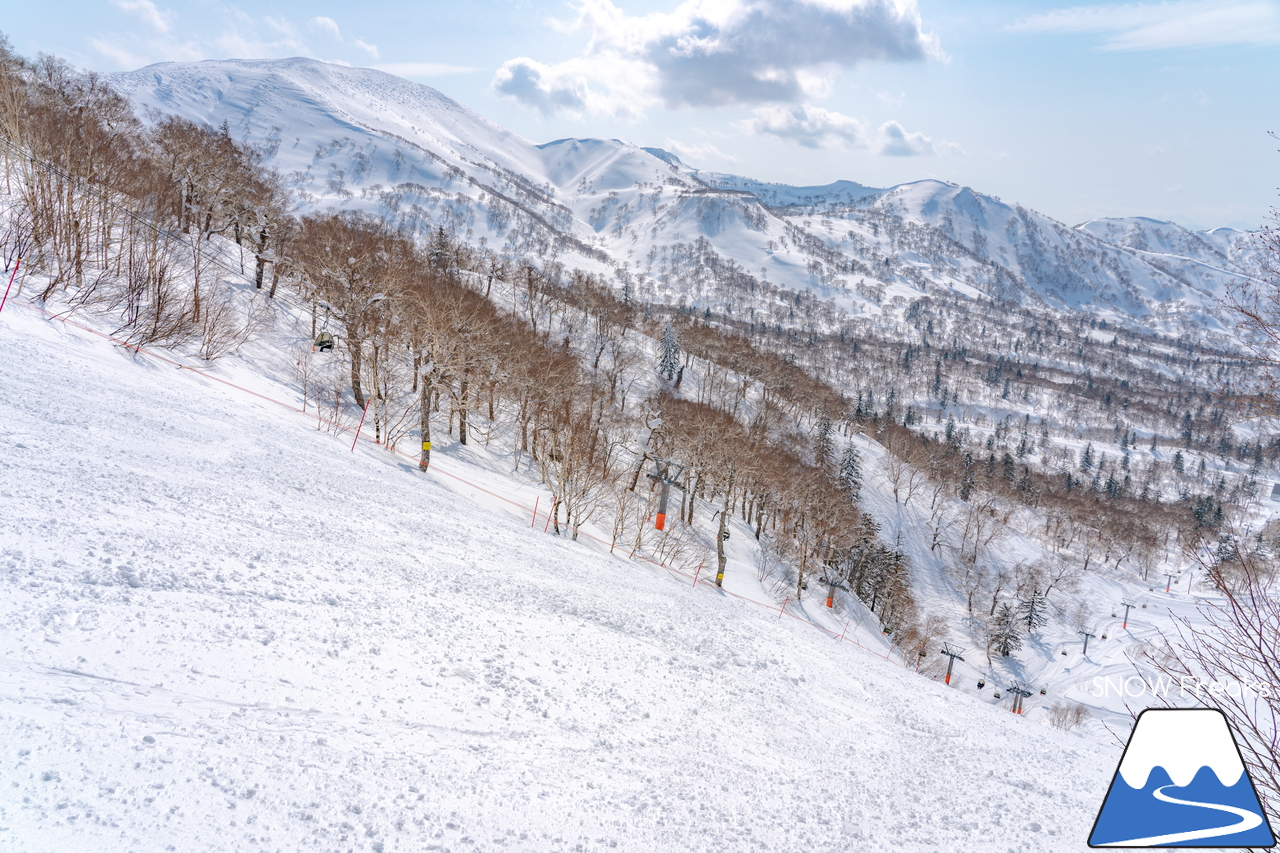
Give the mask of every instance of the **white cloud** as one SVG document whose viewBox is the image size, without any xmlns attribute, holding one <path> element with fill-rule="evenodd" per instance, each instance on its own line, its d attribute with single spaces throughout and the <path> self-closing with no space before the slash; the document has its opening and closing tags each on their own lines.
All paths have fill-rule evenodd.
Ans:
<svg viewBox="0 0 1280 853">
<path fill-rule="evenodd" d="M 100 37 L 91 37 L 88 42 L 103 57 L 121 69 L 132 70 L 158 61 L 196 61 L 207 58 L 206 52 L 197 44 L 190 42 L 182 42 L 168 36 L 152 39 L 141 39 L 136 35 L 105 34 Z"/>
<path fill-rule="evenodd" d="M 1009 30 L 1018 32 L 1091 33 L 1105 36 L 1104 49 L 1133 51 L 1173 48 L 1280 44 L 1280 5 L 1266 0 L 1170 0 L 1172 2 L 1115 4 L 1074 7 L 1031 15 L 1010 25 Z"/>
<path fill-rule="evenodd" d="M 272 16 L 256 19 L 235 7 L 226 7 L 227 29 L 211 42 L 221 55 L 243 58 L 281 58 L 295 56 L 313 56 L 312 52 L 298 34 L 296 27 L 288 20 Z M 272 31 L 276 37 L 271 39 Z"/>
<path fill-rule="evenodd" d="M 341 32 L 337 23 L 332 18 L 321 16 L 317 16 L 310 19 L 309 24 L 312 29 L 327 33 L 338 40 L 342 40 Z"/>
<path fill-rule="evenodd" d="M 168 33 L 171 27 L 171 23 L 177 14 L 170 10 L 161 11 L 149 0 L 111 0 L 117 8 L 135 15 L 160 33 Z"/>
<path fill-rule="evenodd" d="M 144 66 L 148 64 L 148 60 L 123 46 L 101 38 L 91 37 L 88 41 L 98 53 L 121 68 L 130 70 Z"/>
<path fill-rule="evenodd" d="M 472 73 L 479 69 L 463 66 L 457 66 L 437 63 L 417 62 L 403 62 L 399 63 L 382 63 L 372 66 L 378 70 L 404 77 L 431 77 L 456 74 Z"/>
<path fill-rule="evenodd" d="M 842 145 L 853 147 L 864 147 L 866 143 L 864 127 L 857 119 L 819 107 L 804 104 L 792 106 L 770 105 L 755 109 L 750 119 L 735 123 L 735 127 L 742 131 L 758 135 L 770 135 L 794 142 L 804 147 L 816 149 Z"/>
<path fill-rule="evenodd" d="M 922 133 L 909 133 L 896 121 L 889 121 L 880 126 L 878 131 L 881 143 L 879 154 L 893 156 L 908 156 L 931 155 L 935 153 L 934 147 L 931 140 Z"/>
<path fill-rule="evenodd" d="M 667 138 L 664 147 L 678 156 L 689 165 L 694 165 L 692 161 L 702 161 L 708 159 L 717 159 L 732 164 L 737 164 L 741 162 L 737 157 L 724 153 L 711 143 L 695 144 L 686 144 Z"/>
<path fill-rule="evenodd" d="M 219 5 L 221 26 L 217 31 L 200 30 L 180 36 L 169 24 L 176 22 L 176 14 L 156 8 L 150 0 L 111 0 L 118 8 L 147 19 L 158 32 L 149 34 L 136 28 L 128 33 L 104 33 L 90 39 L 90 44 L 104 58 L 118 67 L 130 69 L 161 61 L 193 61 L 216 57 L 259 58 L 316 57 L 303 35 L 307 32 L 342 40 L 341 30 L 332 18 L 314 17 L 299 25 L 284 17 L 251 14 L 234 5 Z M 378 59 L 379 54 L 377 46 L 356 38 L 353 45 Z M 339 64 L 350 64 L 346 59 L 336 58 L 327 60 Z"/>
<path fill-rule="evenodd" d="M 493 77 L 492 86 L 498 92 L 549 115 L 557 112 L 610 114 L 623 121 L 639 119 L 644 105 L 652 101 L 644 81 L 649 77 L 647 69 L 635 62 L 618 59 L 612 70 L 619 72 L 615 80 L 603 88 L 595 88 L 588 82 L 602 79 L 595 62 L 581 58 L 549 66 L 527 57 L 522 57 L 505 62 Z M 623 66 L 629 67 L 631 74 L 620 73 Z"/>
<path fill-rule="evenodd" d="M 582 55 L 550 66 L 529 58 L 511 59 L 498 70 L 493 88 L 545 112 L 560 110 L 637 114 L 643 107 L 661 103 L 668 107 L 793 102 L 828 94 L 840 69 L 875 60 L 916 61 L 942 56 L 935 37 L 923 31 L 915 0 L 687 0 L 671 12 L 629 17 L 609 0 L 578 0 L 576 20 L 554 24 L 560 31 L 587 31 L 591 38 Z"/>
</svg>

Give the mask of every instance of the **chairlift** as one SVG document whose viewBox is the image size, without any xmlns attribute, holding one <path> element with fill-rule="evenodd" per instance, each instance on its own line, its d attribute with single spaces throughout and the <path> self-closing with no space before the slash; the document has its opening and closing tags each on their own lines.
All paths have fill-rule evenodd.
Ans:
<svg viewBox="0 0 1280 853">
<path fill-rule="evenodd" d="M 313 351 L 330 352 L 334 346 L 334 337 L 328 330 L 330 315 L 330 306 L 324 303 L 325 315 L 324 320 L 321 328 L 314 342 Z"/>
<path fill-rule="evenodd" d="M 1045 696 L 1043 695 L 1047 695 L 1047 688 L 1042 688 L 1040 691 L 1040 695 Z"/>
<path fill-rule="evenodd" d="M 994 698 L 997 699 L 1003 698 L 1002 697 L 1001 693 L 997 690 L 994 694 Z"/>
<path fill-rule="evenodd" d="M 985 686 L 985 680 L 979 679 L 977 682 L 977 689 L 982 690 Z"/>
<path fill-rule="evenodd" d="M 1107 633 L 1106 635 L 1105 633 L 1101 635 L 1101 639 L 1106 640 L 1107 638 Z"/>
</svg>

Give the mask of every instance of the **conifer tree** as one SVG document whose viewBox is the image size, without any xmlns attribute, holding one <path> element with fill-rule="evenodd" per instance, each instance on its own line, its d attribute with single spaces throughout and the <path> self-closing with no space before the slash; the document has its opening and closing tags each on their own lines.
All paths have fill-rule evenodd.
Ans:
<svg viewBox="0 0 1280 853">
<path fill-rule="evenodd" d="M 841 460 L 838 477 L 839 487 L 848 493 L 849 497 L 855 502 L 859 499 L 862 482 L 860 455 L 851 441 L 846 447 Z"/>
<path fill-rule="evenodd" d="M 1046 596 L 1037 587 L 1028 599 L 1021 602 L 1019 609 L 1020 621 L 1026 625 L 1028 633 L 1033 632 L 1047 624 L 1048 620 L 1046 613 L 1048 605 Z"/>
<path fill-rule="evenodd" d="M 971 453 L 966 452 L 964 456 L 964 464 L 959 493 L 961 500 L 968 501 L 975 486 L 976 476 L 974 468 L 974 461 Z"/>
<path fill-rule="evenodd" d="M 1021 623 L 1016 612 L 1006 601 L 1001 606 L 995 618 L 990 635 L 990 649 L 1006 657 L 1022 647 L 1023 641 L 1021 630 Z"/>
<path fill-rule="evenodd" d="M 669 380 L 674 380 L 679 369 L 680 347 L 679 336 L 669 319 L 663 329 L 659 343 L 659 364 L 658 373 Z"/>
<path fill-rule="evenodd" d="M 831 435 L 832 427 L 830 419 L 824 416 L 818 423 L 814 444 L 814 459 L 816 467 L 827 471 L 832 461 L 833 451 Z"/>
</svg>

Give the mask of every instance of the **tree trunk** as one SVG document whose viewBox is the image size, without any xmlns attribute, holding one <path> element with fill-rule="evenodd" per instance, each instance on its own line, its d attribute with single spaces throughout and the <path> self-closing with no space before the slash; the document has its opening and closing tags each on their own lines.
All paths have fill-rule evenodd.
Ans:
<svg viewBox="0 0 1280 853">
<path fill-rule="evenodd" d="M 360 374 L 362 365 L 361 348 L 361 341 L 348 329 L 349 348 L 351 359 L 351 385 L 356 404 L 359 408 L 364 409 L 366 401 L 363 393 Z"/>
<path fill-rule="evenodd" d="M 430 436 L 430 400 L 432 384 L 429 375 L 424 374 L 422 377 L 420 393 L 420 416 L 421 450 L 419 469 L 424 472 L 428 470 L 430 462 L 431 445 Z"/>
<path fill-rule="evenodd" d="M 718 569 L 716 579 L 716 587 L 722 587 L 727 563 L 727 556 L 725 552 L 725 543 L 728 531 L 727 520 L 730 509 L 729 491 L 726 491 L 724 505 L 720 515 L 720 521 L 717 533 L 717 553 Z"/>
<path fill-rule="evenodd" d="M 467 444 L 467 414 L 469 402 L 468 398 L 469 382 L 465 370 L 460 381 L 459 435 L 459 443 L 464 446 Z"/>
</svg>

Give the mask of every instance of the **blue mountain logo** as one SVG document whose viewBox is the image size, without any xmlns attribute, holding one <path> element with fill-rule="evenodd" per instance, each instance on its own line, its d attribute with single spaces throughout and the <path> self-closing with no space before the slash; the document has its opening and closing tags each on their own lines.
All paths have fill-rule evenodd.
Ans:
<svg viewBox="0 0 1280 853">
<path fill-rule="evenodd" d="M 1088 841 L 1090 847 L 1138 848 L 1159 847 L 1269 848 L 1277 843 L 1243 762 L 1239 749 L 1225 716 L 1217 709 L 1147 709 L 1140 714 Z"/>
</svg>

